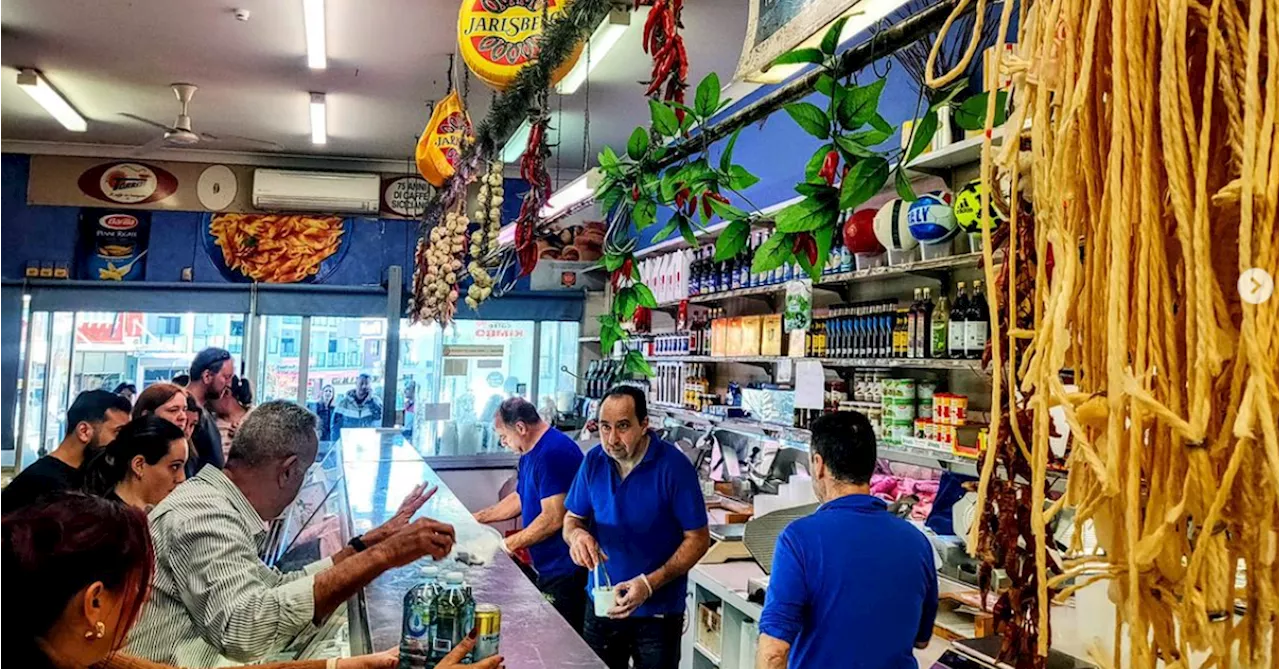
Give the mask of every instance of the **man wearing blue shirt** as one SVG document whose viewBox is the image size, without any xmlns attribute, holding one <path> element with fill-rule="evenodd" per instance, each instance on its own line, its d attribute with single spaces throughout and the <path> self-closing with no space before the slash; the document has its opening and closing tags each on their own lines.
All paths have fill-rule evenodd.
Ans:
<svg viewBox="0 0 1280 669">
<path fill-rule="evenodd" d="M 476 520 L 483 523 L 499 522 L 521 516 L 524 529 L 504 539 L 503 546 L 508 553 L 527 547 L 537 575 L 536 585 L 571 626 L 581 635 L 585 602 L 586 572 L 570 559 L 568 547 L 560 534 L 565 514 L 565 498 L 583 460 L 582 451 L 573 440 L 541 419 L 534 405 L 520 396 L 502 401 L 494 417 L 494 427 L 503 445 L 521 456 L 518 466 L 516 490 L 497 504 L 473 514 Z"/>
<path fill-rule="evenodd" d="M 591 604 L 585 612 L 584 638 L 610 669 L 676 669 L 679 664 L 686 591 L 686 574 L 705 553 L 710 543 L 706 509 L 695 469 L 683 452 L 650 432 L 644 392 L 632 386 L 618 386 L 607 392 L 600 405 L 598 423 L 602 443 L 588 452 L 566 500 L 564 535 L 574 562 L 594 571 L 602 580 L 604 571 L 615 588 L 616 600 L 607 617 L 597 617 Z"/>
<path fill-rule="evenodd" d="M 778 537 L 761 621 L 756 669 L 817 668 L 916 669 L 913 649 L 927 646 L 937 609 L 937 578 L 929 539 L 909 523 L 888 513 L 886 503 L 870 495 L 869 483 L 876 461 L 875 437 L 869 420 L 859 412 L 843 412 L 821 416 L 811 427 L 811 473 L 816 494 L 823 503 L 813 515 L 793 521 Z"/>
</svg>

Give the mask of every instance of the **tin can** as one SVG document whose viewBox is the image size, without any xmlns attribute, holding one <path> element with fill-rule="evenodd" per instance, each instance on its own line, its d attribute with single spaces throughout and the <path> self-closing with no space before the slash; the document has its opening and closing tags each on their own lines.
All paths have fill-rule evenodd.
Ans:
<svg viewBox="0 0 1280 669">
<path fill-rule="evenodd" d="M 927 418 L 917 418 L 915 421 L 915 437 L 922 440 L 931 441 L 935 439 L 935 430 L 933 422 Z"/>
<path fill-rule="evenodd" d="M 936 393 L 937 383 L 933 381 L 918 381 L 916 389 L 916 396 L 919 406 L 919 415 L 924 416 L 932 416 L 932 411 L 933 399 Z"/>
<path fill-rule="evenodd" d="M 477 633 L 476 644 L 472 653 L 473 661 L 480 661 L 498 654 L 501 628 L 501 610 L 496 604 L 477 604 L 475 610 L 475 626 Z"/>
<path fill-rule="evenodd" d="M 933 418 L 935 423 L 939 425 L 946 425 L 951 423 L 951 395 L 948 393 L 936 393 L 933 398 Z"/>
<path fill-rule="evenodd" d="M 964 395 L 951 395 L 952 418 L 953 424 L 959 426 L 965 425 L 967 420 L 967 406 L 968 398 Z"/>
<path fill-rule="evenodd" d="M 935 439 L 939 446 L 946 450 L 954 451 L 957 441 L 956 427 L 952 425 L 940 425 L 936 427 L 936 434 Z"/>
</svg>

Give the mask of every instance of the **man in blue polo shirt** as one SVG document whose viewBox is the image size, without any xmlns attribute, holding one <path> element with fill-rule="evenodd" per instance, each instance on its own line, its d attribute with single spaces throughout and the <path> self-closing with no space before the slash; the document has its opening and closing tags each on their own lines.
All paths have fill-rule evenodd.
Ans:
<svg viewBox="0 0 1280 669">
<path fill-rule="evenodd" d="M 565 498 L 583 460 L 582 451 L 573 440 L 541 419 L 534 405 L 521 397 L 512 397 L 501 403 L 494 417 L 495 430 L 504 446 L 521 456 L 518 466 L 517 489 L 497 504 L 473 514 L 476 520 L 483 523 L 499 522 L 521 516 L 524 529 L 504 539 L 503 546 L 508 553 L 524 548 L 528 549 L 537 575 L 536 586 L 577 632 L 581 635 L 585 602 L 586 572 L 570 559 L 568 547 L 560 534 L 565 514 Z"/>
<path fill-rule="evenodd" d="M 931 637 L 938 596 L 932 549 L 925 535 L 906 521 L 888 514 L 886 503 L 870 495 L 869 483 L 876 461 L 875 437 L 869 420 L 859 412 L 843 412 L 821 416 L 811 425 L 811 473 L 816 494 L 823 503 L 813 515 L 793 521 L 778 537 L 761 621 L 756 669 L 842 667 L 876 669 L 916 669 L 913 648 L 924 648 Z"/>
<path fill-rule="evenodd" d="M 574 562 L 594 571 L 600 579 L 605 571 L 615 588 L 616 600 L 607 617 L 597 617 L 591 604 L 585 612 L 584 638 L 610 669 L 676 669 L 679 664 L 686 591 L 686 574 L 705 553 L 710 543 L 706 510 L 695 468 L 681 451 L 650 432 L 644 392 L 632 386 L 617 386 L 605 393 L 598 413 L 601 444 L 589 451 L 567 497 L 564 536 Z"/>
</svg>

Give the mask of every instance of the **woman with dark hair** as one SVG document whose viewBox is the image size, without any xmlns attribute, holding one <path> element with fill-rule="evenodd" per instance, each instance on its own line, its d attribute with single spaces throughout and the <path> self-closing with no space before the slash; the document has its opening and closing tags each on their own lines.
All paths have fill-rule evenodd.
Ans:
<svg viewBox="0 0 1280 669">
<path fill-rule="evenodd" d="M 80 493 L 60 493 L 37 505 L 31 505 L 3 517 L 0 527 L 0 578 L 5 582 L 0 601 L 3 611 L 15 612 L 2 628 L 5 666 L 25 669 L 172 669 L 163 665 L 119 653 L 147 597 L 153 570 L 153 552 L 146 516 L 138 509 Z M 397 651 L 335 660 L 308 660 L 255 665 L 255 669 L 392 669 L 398 665 Z M 464 656 L 474 647 L 475 639 L 468 637 L 434 669 L 461 669 Z M 494 669 L 501 660 L 496 657 L 471 665 L 471 669 Z"/>
<path fill-rule="evenodd" d="M 117 395 L 124 397 L 132 403 L 135 401 L 138 393 L 136 385 L 128 382 L 119 383 L 112 392 Z"/>
<path fill-rule="evenodd" d="M 224 458 L 229 455 L 231 444 L 240 424 L 252 405 L 253 395 L 247 379 L 234 375 L 230 384 L 217 399 L 210 403 L 208 407 L 215 415 L 215 421 L 221 436 Z"/>
<path fill-rule="evenodd" d="M 90 493 L 119 501 L 146 511 L 161 501 L 179 484 L 185 480 L 185 465 L 188 454 L 188 444 L 182 429 L 170 422 L 157 416 L 142 416 L 131 421 L 106 448 L 98 452 L 84 466 L 85 490 Z"/>
<path fill-rule="evenodd" d="M 159 382 L 146 387 L 138 397 L 132 411 L 132 417 L 137 418 L 148 415 L 155 415 L 168 421 L 185 430 L 187 421 L 186 409 L 187 399 L 186 391 L 182 387 L 171 383 Z"/>
<path fill-rule="evenodd" d="M 331 385 L 324 385 L 319 400 L 315 402 L 312 409 L 319 419 L 319 442 L 326 443 L 332 441 L 332 420 L 335 404 L 335 388 Z"/>
</svg>

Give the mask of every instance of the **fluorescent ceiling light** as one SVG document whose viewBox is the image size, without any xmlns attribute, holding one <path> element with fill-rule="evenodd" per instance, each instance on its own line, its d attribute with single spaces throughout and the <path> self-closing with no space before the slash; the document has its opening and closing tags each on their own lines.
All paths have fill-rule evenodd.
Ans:
<svg viewBox="0 0 1280 669">
<path fill-rule="evenodd" d="M 523 154 L 526 148 L 531 130 L 531 122 L 526 118 L 515 131 L 507 141 L 502 149 L 501 158 L 504 163 L 512 163 L 519 159 Z"/>
<path fill-rule="evenodd" d="M 574 94 L 585 81 L 590 71 L 603 60 L 609 51 L 613 48 L 630 26 L 630 11 L 623 9 L 613 9 L 593 33 L 589 41 L 589 45 L 574 66 L 556 86 L 557 92 L 561 94 Z"/>
<path fill-rule="evenodd" d="M 598 168 L 592 168 L 551 195 L 548 201 L 539 211 L 539 217 L 543 219 L 551 219 L 578 204 L 593 197 L 596 189 L 602 179 L 602 174 Z"/>
<path fill-rule="evenodd" d="M 17 82 L 20 87 L 68 130 L 74 132 L 85 132 L 87 128 L 86 120 L 55 90 L 49 84 L 42 74 L 33 69 L 23 69 L 18 72 Z"/>
<path fill-rule="evenodd" d="M 312 143 L 318 145 L 326 144 L 327 140 L 327 114 L 325 96 L 323 93 L 311 93 L 310 98 L 310 115 Z"/>
<path fill-rule="evenodd" d="M 861 0 L 841 16 L 849 17 L 841 33 L 839 44 L 843 46 L 856 36 L 907 3 L 907 0 Z M 768 67 L 744 78 L 748 81 L 760 84 L 773 84 L 785 81 L 811 65 L 803 63 Z M 834 21 L 832 20 L 794 48 L 811 47 L 818 47 L 823 37 Z"/>
<path fill-rule="evenodd" d="M 304 18 L 308 65 L 312 69 L 325 69 L 327 65 L 325 18 L 325 0 L 303 0 Z"/>
</svg>

